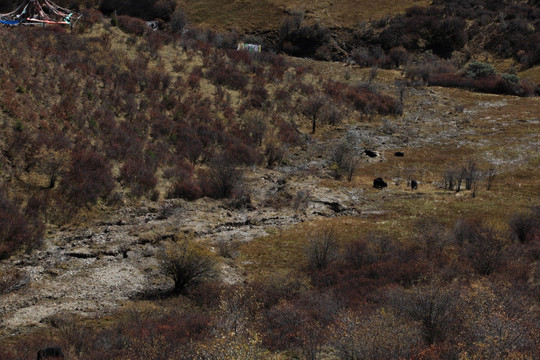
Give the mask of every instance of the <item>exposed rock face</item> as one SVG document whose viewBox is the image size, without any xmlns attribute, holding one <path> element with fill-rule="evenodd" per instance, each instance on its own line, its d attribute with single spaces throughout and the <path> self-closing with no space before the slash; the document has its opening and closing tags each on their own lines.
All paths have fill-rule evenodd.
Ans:
<svg viewBox="0 0 540 360">
<path fill-rule="evenodd" d="M 172 281 L 160 273 L 156 255 L 161 251 L 164 242 L 182 234 L 215 244 L 222 242 L 243 242 L 267 235 L 267 230 L 286 226 L 323 216 L 351 215 L 357 213 L 355 207 L 361 199 L 363 189 L 332 189 L 316 186 L 319 179 L 313 177 L 297 179 L 281 177 L 280 173 L 270 171 L 258 181 L 257 192 L 252 192 L 252 210 L 229 208 L 225 202 L 206 199 L 189 202 L 182 200 L 171 200 L 141 208 L 123 208 L 85 229 L 60 230 L 49 235 L 45 242 L 44 248 L 0 264 L 4 268 L 16 268 L 28 274 L 26 283 L 14 290 L 0 297 L 0 336 L 15 334 L 33 326 L 47 326 L 51 324 L 44 320 L 63 313 L 94 316 L 108 312 L 118 307 L 123 301 L 151 294 L 166 293 L 173 285 Z M 308 194 L 303 207 L 296 209 L 289 205 L 278 209 L 263 205 L 268 198 L 283 193 L 295 194 L 302 191 Z M 223 270 L 223 280 L 232 283 L 243 280 L 230 267 Z"/>
</svg>

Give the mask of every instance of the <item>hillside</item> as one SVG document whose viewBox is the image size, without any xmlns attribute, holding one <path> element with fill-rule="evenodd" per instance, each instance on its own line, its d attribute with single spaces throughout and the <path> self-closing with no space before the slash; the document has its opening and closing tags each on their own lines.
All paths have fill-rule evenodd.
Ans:
<svg viewBox="0 0 540 360">
<path fill-rule="evenodd" d="M 388 15 L 392 15 L 403 12 L 407 7 L 428 5 L 429 1 L 419 0 L 421 1 L 407 0 L 394 1 L 384 0 L 376 3 L 369 1 L 331 0 L 320 0 L 307 2 L 295 0 L 291 1 L 276 0 L 258 1 L 253 0 L 243 1 L 180 1 L 179 3 L 186 11 L 190 20 L 195 24 L 221 30 L 238 30 L 242 32 L 262 32 L 277 29 L 285 17 L 295 11 L 302 11 L 306 13 L 306 17 L 309 23 L 319 22 L 329 28 L 355 27 L 361 21 L 381 18 Z"/>
<path fill-rule="evenodd" d="M 540 100 L 537 82 L 538 66 L 475 50 L 467 60 L 459 50 L 447 59 L 419 49 L 371 51 L 369 39 L 354 51 L 354 61 L 337 62 L 290 56 L 285 53 L 236 51 L 236 44 L 248 35 L 218 30 L 229 29 L 228 20 L 207 6 L 215 2 L 184 2 L 191 23 L 186 32 L 151 31 L 141 19 L 124 15 L 112 19 L 93 9 L 86 9 L 84 21 L 72 32 L 59 26 L 2 28 L 0 71 L 0 258 L 0 359 L 33 359 L 40 348 L 59 346 L 68 359 L 489 359 L 531 359 L 540 357 Z M 260 35 L 267 26 L 280 26 L 284 11 L 299 17 L 293 2 L 251 2 L 220 2 L 223 9 L 245 15 L 241 26 Z M 324 2 L 312 2 L 303 13 L 305 23 L 283 34 L 287 49 L 294 53 L 307 28 L 323 34 L 312 20 L 322 16 L 346 27 L 358 21 L 345 11 L 351 3 L 335 0 L 325 13 Z M 404 10 L 397 1 L 373 10 L 393 13 L 370 39 L 420 18 L 432 18 L 431 10 Z M 265 14 L 259 23 L 253 9 Z M 371 11 L 364 2 L 358 13 Z M 304 49 L 319 49 L 310 42 Z"/>
</svg>

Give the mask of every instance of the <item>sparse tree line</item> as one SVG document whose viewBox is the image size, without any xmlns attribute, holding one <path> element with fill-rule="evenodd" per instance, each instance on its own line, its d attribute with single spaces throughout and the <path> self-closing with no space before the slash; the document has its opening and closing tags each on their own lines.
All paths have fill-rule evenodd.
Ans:
<svg viewBox="0 0 540 360">
<path fill-rule="evenodd" d="M 469 160 L 464 164 L 451 166 L 447 168 L 444 174 L 443 184 L 443 188 L 449 190 L 453 190 L 458 193 L 462 190 L 470 190 L 473 197 L 475 197 L 479 188 L 480 184 L 484 184 L 486 189 L 487 190 L 491 190 L 494 181 L 497 175 L 497 168 L 492 165 L 485 169 L 481 169 L 479 164 L 473 160 Z"/>
<path fill-rule="evenodd" d="M 28 359 L 34 350 L 44 344 L 57 343 L 71 359 L 118 359 L 143 357 L 148 359 L 268 359 L 279 355 L 310 359 L 420 359 L 535 358 L 539 356 L 540 331 L 538 327 L 539 271 L 537 264 L 540 241 L 540 213 L 538 207 L 511 216 L 503 229 L 473 218 L 462 218 L 449 225 L 433 217 L 422 218 L 414 223 L 411 238 L 397 239 L 387 233 L 375 232 L 344 241 L 333 228 L 321 229 L 297 240 L 305 243 L 303 261 L 286 275 L 272 274 L 237 285 L 226 285 L 218 281 L 220 257 L 195 240 L 180 237 L 170 242 L 159 257 L 163 274 L 174 280 L 173 293 L 166 299 L 156 301 L 160 305 L 118 314 L 122 320 L 104 329 L 87 326 L 68 316 L 56 318 L 57 328 L 48 334 L 27 336 L 0 351 L 0 359 Z M 0 290 L 9 288 L 21 281 L 22 274 L 3 274 Z"/>
</svg>

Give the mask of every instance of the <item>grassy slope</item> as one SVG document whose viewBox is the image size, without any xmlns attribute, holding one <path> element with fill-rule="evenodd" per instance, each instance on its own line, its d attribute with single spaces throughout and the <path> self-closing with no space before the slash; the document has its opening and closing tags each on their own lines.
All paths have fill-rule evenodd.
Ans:
<svg viewBox="0 0 540 360">
<path fill-rule="evenodd" d="M 267 236 L 242 245 L 236 264 L 248 278 L 269 276 L 296 277 L 299 269 L 305 265 L 304 249 L 307 243 L 307 234 L 330 228 L 334 229 L 343 243 L 372 231 L 388 231 L 404 242 L 413 234 L 413 222 L 427 215 L 435 215 L 450 225 L 457 217 L 469 215 L 479 215 L 496 223 L 499 227 L 512 211 L 520 210 L 539 202 L 540 188 L 539 123 L 540 98 L 523 98 L 473 93 L 459 89 L 427 88 L 416 94 L 407 95 L 405 99 L 405 116 L 421 107 L 422 101 L 428 94 L 435 93 L 439 102 L 432 105 L 434 111 L 446 114 L 453 111 L 456 104 L 464 105 L 465 113 L 456 115 L 465 120 L 464 129 L 474 129 L 473 135 L 463 135 L 446 143 L 406 149 L 407 156 L 403 158 L 392 157 L 394 149 L 385 150 L 386 162 L 364 164 L 351 184 L 341 181 L 321 179 L 320 184 L 327 187 L 353 186 L 364 190 L 365 200 L 357 206 L 362 209 L 379 209 L 382 213 L 362 213 L 356 217 L 321 218 L 315 221 L 272 232 Z M 436 185 L 448 162 L 457 162 L 472 158 L 485 159 L 488 155 L 505 161 L 491 193 L 481 189 L 477 198 L 472 199 L 466 191 L 458 197 L 452 192 L 439 190 Z M 416 167 L 425 171 L 419 191 L 413 192 L 401 186 L 379 191 L 371 188 L 372 175 L 380 172 L 386 179 L 395 176 L 398 167 Z M 333 79 L 344 80 L 347 71 L 352 82 L 368 78 L 369 69 L 344 67 L 340 64 L 300 60 L 295 60 Z M 185 64 L 184 70 L 172 74 L 186 76 L 193 66 L 203 63 L 199 57 L 190 57 L 169 46 L 165 46 L 160 52 L 160 61 L 153 60 L 150 67 L 162 66 L 171 71 L 173 64 L 179 60 Z M 390 86 L 401 76 L 399 72 L 381 70 L 376 80 L 389 87 L 395 97 L 396 91 Z M 132 56 L 136 55 L 135 47 L 126 49 L 126 36 L 113 27 L 113 48 L 125 50 Z M 336 136 L 338 128 L 327 127 L 320 129 L 316 140 L 324 141 Z M 421 125 L 423 133 L 443 131 L 444 127 L 425 120 Z M 143 308 L 161 307 L 164 303 L 140 302 L 130 305 Z M 209 94 L 214 92 L 215 88 L 203 79 L 202 92 Z M 102 318 L 96 324 L 98 328 L 109 322 L 116 324 L 117 318 Z M 380 118 L 374 118 L 367 126 L 380 127 Z M 354 126 L 365 125 L 353 119 L 347 119 Z M 478 106 L 483 103 L 490 104 L 501 103 L 501 106 Z M 458 142 L 468 140 L 468 145 L 457 147 Z M 102 28 L 87 36 L 101 35 Z M 309 132 L 309 122 L 301 129 Z M 234 2 L 222 4 L 233 8 Z M 269 2 L 261 2 L 259 6 L 266 6 Z"/>
<path fill-rule="evenodd" d="M 423 146 L 405 148 L 406 156 L 401 159 L 393 156 L 394 149 L 384 151 L 386 161 L 363 164 L 350 185 L 344 181 L 321 180 L 320 185 L 327 187 L 351 186 L 364 189 L 367 200 L 358 204 L 361 214 L 357 217 L 323 218 L 282 231 L 271 233 L 267 236 L 242 246 L 242 260 L 245 264 L 245 273 L 255 277 L 278 273 L 295 273 L 306 264 L 304 252 L 308 242 L 308 234 L 315 233 L 331 228 L 343 243 L 375 231 L 392 234 L 399 241 L 410 241 L 414 234 L 414 223 L 425 216 L 434 216 L 450 226 L 461 217 L 472 217 L 484 219 L 502 231 L 506 231 L 506 220 L 515 212 L 524 211 L 530 206 L 538 205 L 540 200 L 540 158 L 539 153 L 540 135 L 540 97 L 524 98 L 476 93 L 458 89 L 433 87 L 421 90 L 418 94 L 405 96 L 405 117 L 421 108 L 423 99 L 434 93 L 438 101 L 429 106 L 433 112 L 463 121 L 463 134 L 444 143 L 434 143 Z M 489 162 L 500 163 L 497 167 L 498 174 L 490 192 L 482 185 L 476 198 L 472 198 L 468 190 L 458 194 L 440 189 L 443 174 L 448 165 L 465 163 L 469 159 L 474 159 L 485 169 Z M 358 81 L 367 78 L 367 69 L 343 67 L 337 64 L 304 60 L 297 60 L 317 71 L 338 80 L 343 80 L 347 71 L 351 77 L 350 81 Z M 416 168 L 416 177 L 422 184 L 417 192 L 407 189 L 402 182 L 399 187 L 389 183 L 389 188 L 381 192 L 372 188 L 373 174 L 381 174 L 386 180 L 401 176 L 399 168 Z M 432 122 L 427 118 L 418 126 L 420 130 L 419 137 L 447 130 L 445 125 Z M 400 76 L 398 71 L 380 71 L 376 81 L 391 84 Z M 319 140 L 324 141 L 326 136 L 335 136 L 335 131 L 319 132 Z M 455 105 L 462 105 L 465 109 L 463 113 L 456 114 Z M 370 126 L 380 127 L 380 119 L 373 119 Z M 368 210 L 378 210 L 372 213 Z"/>
<path fill-rule="evenodd" d="M 430 4 L 425 0 L 382 0 L 375 2 L 371 1 L 341 0 L 316 0 L 307 2 L 298 0 L 285 1 L 280 0 L 179 0 L 180 4 L 187 10 L 188 16 L 192 23 L 219 29 L 237 29 L 241 31 L 260 31 L 276 29 L 287 14 L 295 10 L 304 10 L 308 21 L 314 22 L 318 21 L 329 27 L 342 27 L 353 26 L 360 21 L 379 18 L 389 14 L 396 14 L 411 6 Z"/>
</svg>

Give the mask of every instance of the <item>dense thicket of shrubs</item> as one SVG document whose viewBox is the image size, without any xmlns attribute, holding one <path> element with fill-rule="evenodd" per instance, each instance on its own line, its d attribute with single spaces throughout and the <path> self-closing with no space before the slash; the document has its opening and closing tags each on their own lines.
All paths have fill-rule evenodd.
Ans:
<svg viewBox="0 0 540 360">
<path fill-rule="evenodd" d="M 331 35 L 330 31 L 317 23 L 313 25 L 303 25 L 304 15 L 302 12 L 297 12 L 292 15 L 284 19 L 279 29 L 281 45 L 281 49 L 287 53 L 295 56 L 310 57 L 314 57 L 324 61 L 332 59 L 326 47 Z"/>
<path fill-rule="evenodd" d="M 407 9 L 406 15 L 399 15 L 392 19 L 376 39 L 383 49 L 389 50 L 398 46 L 402 46 L 410 51 L 426 50 L 430 50 L 438 56 L 447 58 L 450 57 L 453 51 L 459 50 L 466 44 L 465 20 L 457 17 L 446 17 L 442 8 L 434 7 L 415 7 Z"/>
<path fill-rule="evenodd" d="M 429 6 L 423 8 L 418 6 L 407 9 L 405 13 L 392 17 L 361 23 L 353 30 L 351 38 L 345 41 L 349 58 L 362 66 L 393 67 L 401 56 L 394 49 L 402 48 L 401 53 L 420 53 L 429 51 L 442 58 L 449 58 L 458 50 L 469 56 L 469 52 L 487 51 L 504 58 L 511 57 L 525 69 L 540 63 L 540 10 L 534 1 L 507 2 L 505 1 L 495 2 L 484 0 L 465 1 L 459 0 L 435 1 Z M 282 29 L 298 28 L 298 21 L 291 17 L 282 24 Z"/>
</svg>

